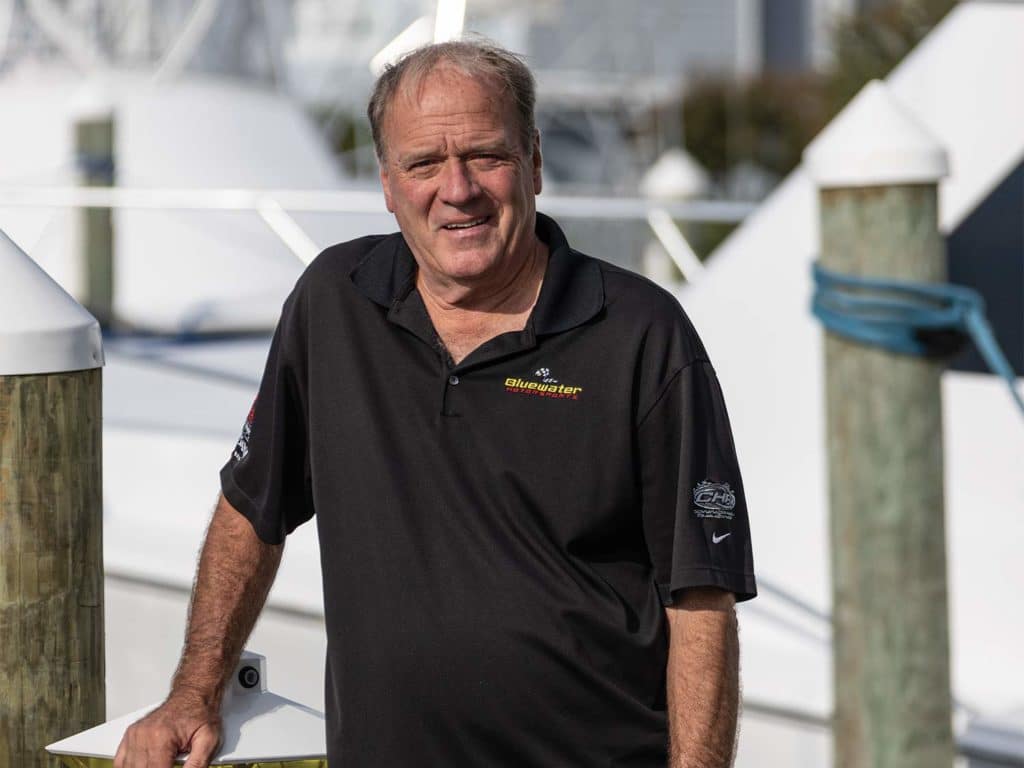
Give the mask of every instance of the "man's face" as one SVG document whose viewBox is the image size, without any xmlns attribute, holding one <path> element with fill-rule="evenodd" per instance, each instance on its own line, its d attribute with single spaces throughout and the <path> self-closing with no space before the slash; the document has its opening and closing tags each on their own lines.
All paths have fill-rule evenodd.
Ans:
<svg viewBox="0 0 1024 768">
<path fill-rule="evenodd" d="M 398 91 L 388 110 L 383 130 L 386 156 L 381 165 L 381 179 L 388 208 L 394 215 L 420 267 L 438 282 L 468 286 L 481 285 L 515 271 L 528 256 L 534 240 L 535 196 L 541 190 L 541 156 L 536 140 L 532 156 L 521 145 L 515 111 L 488 82 L 478 82 L 452 68 L 440 68 L 425 76 L 418 85 Z"/>
</svg>

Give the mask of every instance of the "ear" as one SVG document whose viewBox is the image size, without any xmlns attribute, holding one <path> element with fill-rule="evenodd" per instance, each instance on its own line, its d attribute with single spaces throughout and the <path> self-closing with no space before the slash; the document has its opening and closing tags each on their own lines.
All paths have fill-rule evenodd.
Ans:
<svg viewBox="0 0 1024 768">
<path fill-rule="evenodd" d="M 542 186 L 542 158 L 540 136 L 539 130 L 535 130 L 534 133 L 532 159 L 532 170 L 534 194 L 540 194 Z"/>
<path fill-rule="evenodd" d="M 393 204 L 389 173 L 387 168 L 386 161 L 380 159 L 379 164 L 379 174 L 388 212 L 394 213 L 395 209 Z"/>
</svg>

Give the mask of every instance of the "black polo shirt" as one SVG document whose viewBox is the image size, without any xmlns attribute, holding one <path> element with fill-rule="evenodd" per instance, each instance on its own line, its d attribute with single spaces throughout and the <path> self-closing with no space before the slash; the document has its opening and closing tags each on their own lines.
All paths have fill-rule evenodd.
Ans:
<svg viewBox="0 0 1024 768">
<path fill-rule="evenodd" d="M 328 651 L 326 689 L 329 761 L 334 768 L 405 768 L 409 766 L 662 767 L 666 761 L 665 673 L 667 638 L 664 607 L 686 586 L 713 585 L 750 599 L 755 589 L 745 500 L 724 403 L 705 349 L 674 298 L 645 279 L 572 250 L 554 221 L 538 214 L 537 232 L 550 248 L 550 260 L 537 303 L 524 331 L 499 334 L 454 366 L 438 340 L 415 284 L 415 261 L 400 234 L 364 238 L 329 248 L 309 266 L 284 306 L 256 403 L 222 479 L 223 494 L 273 544 L 316 512 L 321 547 Z"/>
</svg>

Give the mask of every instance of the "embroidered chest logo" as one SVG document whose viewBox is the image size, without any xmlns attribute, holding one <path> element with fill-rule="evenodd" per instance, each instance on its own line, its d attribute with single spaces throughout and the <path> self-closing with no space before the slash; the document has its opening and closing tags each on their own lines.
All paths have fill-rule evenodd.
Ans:
<svg viewBox="0 0 1024 768">
<path fill-rule="evenodd" d="M 524 379 L 516 377 L 509 377 L 504 380 L 505 391 L 510 393 L 521 394 L 558 399 L 564 399 L 579 400 L 583 392 L 583 387 L 576 386 L 562 383 L 552 375 L 551 369 L 542 366 L 534 372 L 532 379 Z"/>
<path fill-rule="evenodd" d="M 694 514 L 699 517 L 731 520 L 734 516 L 734 510 L 736 502 L 735 494 L 727 483 L 718 483 L 707 480 L 703 480 L 693 490 Z"/>
</svg>

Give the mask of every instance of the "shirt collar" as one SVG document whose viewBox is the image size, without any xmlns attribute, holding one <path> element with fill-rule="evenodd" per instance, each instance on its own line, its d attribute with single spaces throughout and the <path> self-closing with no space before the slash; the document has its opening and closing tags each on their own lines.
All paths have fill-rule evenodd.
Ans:
<svg viewBox="0 0 1024 768">
<path fill-rule="evenodd" d="M 539 296 L 531 317 L 531 322 L 537 335 L 558 333 L 578 326 L 590 320 L 603 309 L 605 297 L 602 273 L 598 262 L 572 249 L 561 229 L 553 219 L 538 212 L 536 229 L 538 236 L 549 246 L 549 261 Z"/>
<path fill-rule="evenodd" d="M 553 219 L 539 212 L 535 215 L 537 236 L 549 246 L 549 261 L 539 296 L 530 320 L 536 335 L 558 333 L 585 323 L 604 307 L 604 288 L 599 263 L 573 250 L 561 229 Z M 396 233 L 383 239 L 372 248 L 351 273 L 352 282 L 362 294 L 376 303 L 388 308 L 406 299 L 414 287 L 416 270 L 415 260 L 401 233 Z"/>
</svg>

